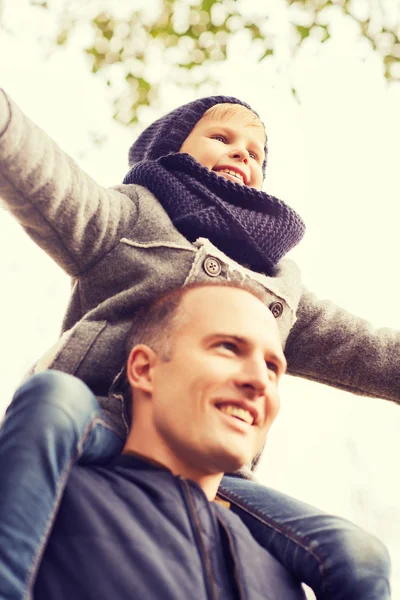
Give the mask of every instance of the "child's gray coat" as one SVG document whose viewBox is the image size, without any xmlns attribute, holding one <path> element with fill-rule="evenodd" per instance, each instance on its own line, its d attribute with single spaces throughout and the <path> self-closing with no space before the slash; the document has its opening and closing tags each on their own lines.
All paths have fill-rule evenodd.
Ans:
<svg viewBox="0 0 400 600">
<path fill-rule="evenodd" d="M 0 195 L 7 207 L 33 239 L 73 278 L 73 293 L 63 325 L 63 335 L 57 343 L 36 365 L 35 369 L 53 368 L 77 375 L 91 387 L 120 435 L 126 434 L 122 397 L 108 393 L 110 386 L 124 359 L 124 340 L 139 305 L 147 302 L 166 290 L 192 282 L 214 279 L 244 281 L 261 291 L 278 322 L 287 359 L 289 373 L 324 383 L 358 394 L 380 397 L 400 402 L 400 333 L 389 329 L 374 330 L 371 325 L 327 301 L 322 302 L 302 287 L 298 267 L 288 259 L 280 261 L 275 276 L 269 277 L 247 270 L 224 255 L 206 239 L 199 239 L 193 245 L 177 231 L 156 198 L 144 187 L 133 185 L 121 185 L 109 190 L 99 186 L 40 129 L 33 124 L 8 97 L 0 92 Z"/>
</svg>

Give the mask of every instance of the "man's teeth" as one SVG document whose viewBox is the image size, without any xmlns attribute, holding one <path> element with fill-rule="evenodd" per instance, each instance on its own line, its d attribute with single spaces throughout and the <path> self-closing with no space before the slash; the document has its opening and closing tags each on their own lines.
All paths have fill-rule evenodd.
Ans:
<svg viewBox="0 0 400 600">
<path fill-rule="evenodd" d="M 230 405 L 226 404 L 220 406 L 219 409 L 224 413 L 238 418 L 242 420 L 251 425 L 252 425 L 254 420 L 252 415 L 245 409 L 241 407 L 234 405 Z"/>
<path fill-rule="evenodd" d="M 237 178 L 243 183 L 244 183 L 244 181 L 243 176 L 239 173 L 233 170 L 229 169 L 221 169 L 221 171 L 231 175 Z"/>
</svg>

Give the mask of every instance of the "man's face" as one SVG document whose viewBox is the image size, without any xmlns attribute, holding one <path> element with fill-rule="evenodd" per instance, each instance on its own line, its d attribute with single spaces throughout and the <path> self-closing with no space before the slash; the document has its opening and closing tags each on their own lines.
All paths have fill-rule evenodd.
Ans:
<svg viewBox="0 0 400 600">
<path fill-rule="evenodd" d="M 201 165 L 238 184 L 260 189 L 263 181 L 262 167 L 265 155 L 264 150 L 265 135 L 262 126 L 248 125 L 248 119 L 243 119 L 243 111 L 250 112 L 244 107 L 240 107 L 239 112 L 226 119 L 221 120 L 208 116 L 203 117 L 197 124 L 183 143 L 180 152 L 187 153 L 197 160 Z"/>
<path fill-rule="evenodd" d="M 234 288 L 210 287 L 189 291 L 182 301 L 181 307 L 183 322 L 173 334 L 171 356 L 166 362 L 158 358 L 154 373 L 152 396 L 152 423 L 157 441 L 192 468 L 208 473 L 220 473 L 233 471 L 248 463 L 263 447 L 267 433 L 279 410 L 278 383 L 286 365 L 275 320 L 266 306 L 248 292 Z"/>
</svg>

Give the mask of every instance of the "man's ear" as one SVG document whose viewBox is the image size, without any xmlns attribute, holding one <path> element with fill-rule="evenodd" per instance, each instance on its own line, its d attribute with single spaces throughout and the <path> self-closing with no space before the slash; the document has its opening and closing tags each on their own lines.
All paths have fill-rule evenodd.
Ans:
<svg viewBox="0 0 400 600">
<path fill-rule="evenodd" d="M 153 368 L 157 361 L 157 355 L 150 347 L 144 344 L 139 344 L 132 349 L 127 360 L 127 377 L 133 391 L 136 389 L 151 394 L 153 390 Z"/>
</svg>

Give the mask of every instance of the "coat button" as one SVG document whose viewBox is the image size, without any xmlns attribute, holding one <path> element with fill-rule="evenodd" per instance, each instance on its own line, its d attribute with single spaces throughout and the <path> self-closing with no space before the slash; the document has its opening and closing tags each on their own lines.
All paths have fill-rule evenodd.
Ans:
<svg viewBox="0 0 400 600">
<path fill-rule="evenodd" d="M 221 265 L 219 261 L 219 260 L 214 257 L 209 256 L 204 260 L 203 267 L 205 271 L 210 277 L 214 277 L 218 276 L 221 272 Z"/>
<path fill-rule="evenodd" d="M 272 313 L 274 317 L 275 318 L 279 318 L 283 311 L 283 304 L 280 302 L 277 301 L 272 303 L 269 306 L 269 308 Z"/>
</svg>

